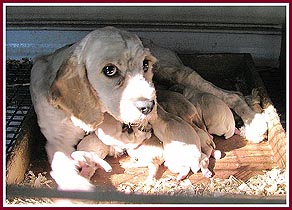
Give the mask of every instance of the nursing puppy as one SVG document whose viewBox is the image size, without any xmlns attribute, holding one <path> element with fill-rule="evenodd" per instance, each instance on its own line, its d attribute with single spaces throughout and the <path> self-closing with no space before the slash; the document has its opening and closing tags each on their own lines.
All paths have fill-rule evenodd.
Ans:
<svg viewBox="0 0 292 210">
<path fill-rule="evenodd" d="M 166 111 L 174 114 L 179 116 L 183 119 L 190 123 L 190 124 L 195 125 L 201 129 L 207 131 L 207 129 L 204 123 L 195 106 L 185 98 L 182 94 L 172 91 L 161 89 L 157 89 L 156 92 L 158 102 Z"/>
<path fill-rule="evenodd" d="M 107 155 L 116 157 L 121 155 L 127 150 L 134 149 L 141 145 L 145 140 L 150 138 L 152 134 L 152 129 L 144 130 L 150 126 L 146 126 L 145 128 L 134 126 L 128 127 L 128 125 L 123 125 L 116 120 L 109 114 L 105 113 L 103 122 L 94 133 L 92 133 L 81 140 L 77 146 L 77 151 L 74 151 L 71 156 L 78 162 L 78 165 L 81 169 L 80 175 L 90 180 L 90 179 L 94 174 L 97 169 L 102 167 L 107 171 L 111 170 L 110 166 L 107 162 L 103 160 Z"/>
<path fill-rule="evenodd" d="M 150 185 L 155 181 L 155 177 L 159 168 L 159 166 L 163 164 L 164 160 L 164 154 L 163 143 L 154 135 L 152 135 L 150 139 L 145 140 L 139 147 L 130 149 L 127 149 L 127 153 L 131 158 L 130 162 L 126 162 L 122 164 L 122 167 L 126 168 L 143 167 L 148 167 L 148 175 L 146 181 L 145 179 L 145 184 Z"/>
<path fill-rule="evenodd" d="M 212 155 L 216 159 L 221 159 L 221 153 L 219 150 L 215 150 L 216 146 L 210 135 L 207 130 L 195 106 L 189 101 L 181 94 L 177 92 L 166 90 L 157 90 L 157 99 L 160 105 L 168 112 L 178 116 L 187 122 L 195 129 L 197 133 L 200 138 L 201 144 L 201 149 L 203 153 L 207 155 L 208 159 Z M 176 129 L 178 128 L 173 128 Z"/>
<path fill-rule="evenodd" d="M 220 136 L 224 135 L 225 139 L 231 138 L 234 134 L 239 134 L 239 132 L 235 126 L 235 122 L 233 114 L 228 106 L 219 98 L 209 93 L 203 92 L 193 88 L 189 87 L 183 87 L 183 94 L 188 100 L 194 104 L 198 111 L 206 126 L 209 133 L 214 134 Z"/>
<path fill-rule="evenodd" d="M 201 145 L 200 138 L 192 126 L 178 116 L 172 114 L 167 112 L 158 104 L 157 109 L 157 113 L 158 117 L 153 120 L 150 120 L 155 136 L 159 138 L 163 142 L 165 166 L 173 173 L 178 173 L 177 180 L 181 180 L 185 178 L 188 174 L 191 169 L 196 174 L 200 169 L 205 177 L 212 177 L 212 172 L 208 169 L 209 159 L 205 154 L 201 152 Z"/>
<path fill-rule="evenodd" d="M 118 121 L 110 115 L 106 113 L 104 115 L 104 119 L 95 132 L 96 136 L 106 145 L 110 146 L 115 147 L 116 150 L 120 150 L 120 151 L 128 149 L 135 148 L 142 144 L 143 141 L 150 138 L 152 134 L 152 128 L 150 124 L 144 125 L 146 126 L 133 125 L 129 125 L 123 124 Z"/>
<path fill-rule="evenodd" d="M 236 91 L 225 90 L 217 86 L 201 77 L 196 71 L 196 70 L 184 65 L 175 52 L 171 50 L 157 45 L 150 40 L 143 39 L 143 44 L 150 49 L 152 53 L 159 61 L 155 63 L 154 74 L 154 80 L 157 84 L 161 84 L 174 85 L 179 84 L 184 86 L 188 86 L 203 92 L 209 93 L 218 97 L 231 109 L 241 118 L 244 123 L 243 130 L 244 128 L 244 137 L 248 140 L 252 142 L 256 143 L 260 142 L 266 138 L 266 132 L 268 128 L 266 119 L 264 113 L 258 113 L 252 110 L 245 101 L 244 97 Z"/>
</svg>

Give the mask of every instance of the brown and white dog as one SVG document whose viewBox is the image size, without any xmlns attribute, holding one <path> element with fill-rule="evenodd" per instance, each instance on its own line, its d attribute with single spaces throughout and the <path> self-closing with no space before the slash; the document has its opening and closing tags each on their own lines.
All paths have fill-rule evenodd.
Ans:
<svg viewBox="0 0 292 210">
<path fill-rule="evenodd" d="M 156 60 L 147 48 L 143 47 L 142 43 L 137 36 L 131 33 L 110 27 L 106 27 L 92 32 L 79 42 L 61 49 L 49 55 L 39 57 L 35 59 L 31 74 L 31 91 L 32 101 L 37 115 L 40 128 L 47 140 L 46 149 L 52 170 L 51 174 L 57 183 L 60 189 L 69 190 L 91 190 L 94 186 L 86 179 L 78 174 L 76 163 L 71 157 L 71 153 L 75 151 L 74 147 L 86 133 L 96 131 L 104 120 L 104 113 L 107 113 L 121 123 L 142 126 L 146 126 L 152 114 L 156 112 L 156 99 L 155 90 L 152 81 L 152 65 Z"/>
<path fill-rule="evenodd" d="M 95 187 L 85 178 L 79 175 L 78 167 L 75 160 L 71 157 L 71 153 L 75 151 L 75 146 L 87 133 L 96 131 L 103 121 L 106 112 L 122 124 L 141 126 L 146 126 L 156 112 L 157 106 L 155 90 L 152 81 L 152 67 L 156 60 L 155 55 L 158 59 L 154 74 L 158 80 L 169 80 L 177 84 L 189 85 L 211 93 L 219 97 L 242 118 L 247 128 L 247 133 L 253 133 L 255 137 L 261 138 L 267 127 L 266 122 L 262 117 L 251 110 L 242 98 L 232 92 L 223 90 L 204 80 L 193 70 L 184 66 L 173 52 L 156 46 L 152 43 L 145 41 L 146 49 L 136 34 L 110 27 L 105 27 L 91 32 L 77 43 L 63 47 L 50 54 L 35 58 L 31 74 L 31 81 L 30 88 L 32 100 L 40 128 L 47 140 L 46 149 L 52 170 L 51 174 L 61 190 L 91 190 Z"/>
</svg>

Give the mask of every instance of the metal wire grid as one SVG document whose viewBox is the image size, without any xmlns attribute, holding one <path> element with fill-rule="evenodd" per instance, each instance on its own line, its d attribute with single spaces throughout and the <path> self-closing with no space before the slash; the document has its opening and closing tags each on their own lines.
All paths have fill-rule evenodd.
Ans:
<svg viewBox="0 0 292 210">
<path fill-rule="evenodd" d="M 6 63 L 6 156 L 11 151 L 16 140 L 21 130 L 22 125 L 25 118 L 32 106 L 29 89 L 30 73 L 32 65 L 31 61 L 27 60 L 28 59 L 24 59 L 19 61 L 13 60 L 8 60 Z"/>
</svg>

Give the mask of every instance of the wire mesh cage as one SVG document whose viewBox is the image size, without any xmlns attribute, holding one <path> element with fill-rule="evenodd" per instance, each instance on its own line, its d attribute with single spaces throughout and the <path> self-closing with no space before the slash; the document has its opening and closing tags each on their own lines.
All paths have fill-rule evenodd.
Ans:
<svg viewBox="0 0 292 210">
<path fill-rule="evenodd" d="M 30 71 L 32 66 L 32 62 L 28 59 L 24 59 L 20 60 L 7 60 L 6 65 L 6 154 L 8 155 L 11 151 L 14 144 L 20 132 L 25 118 L 28 112 L 31 110 L 32 106 L 29 90 L 30 75 Z"/>
</svg>

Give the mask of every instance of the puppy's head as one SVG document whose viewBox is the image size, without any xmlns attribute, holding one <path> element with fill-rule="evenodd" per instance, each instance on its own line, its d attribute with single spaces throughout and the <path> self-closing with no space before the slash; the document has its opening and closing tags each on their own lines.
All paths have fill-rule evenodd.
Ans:
<svg viewBox="0 0 292 210">
<path fill-rule="evenodd" d="M 77 44 L 72 55 L 60 68 L 56 78 L 51 87 L 51 93 L 54 102 L 58 101 L 58 105 L 62 108 L 69 107 L 74 116 L 86 124 L 96 125 L 102 120 L 101 113 L 107 112 L 121 122 L 128 124 L 147 124 L 148 119 L 155 115 L 156 111 L 156 95 L 152 80 L 153 75 L 152 70 L 152 66 L 156 60 L 151 54 L 149 50 L 144 48 L 141 42 L 137 36 L 128 32 L 119 30 L 112 27 L 107 27 L 93 31 Z"/>
</svg>

